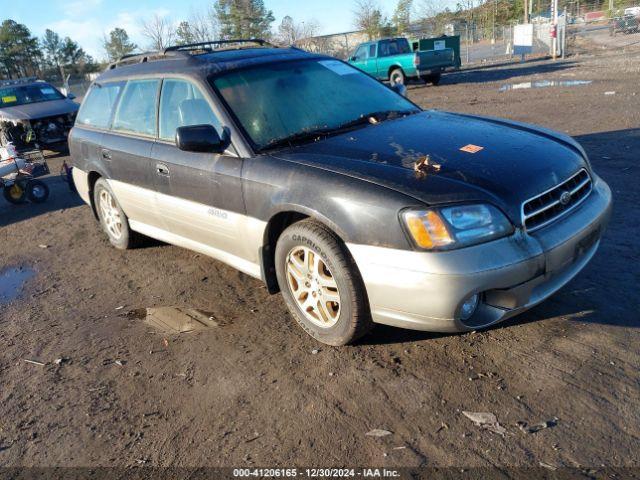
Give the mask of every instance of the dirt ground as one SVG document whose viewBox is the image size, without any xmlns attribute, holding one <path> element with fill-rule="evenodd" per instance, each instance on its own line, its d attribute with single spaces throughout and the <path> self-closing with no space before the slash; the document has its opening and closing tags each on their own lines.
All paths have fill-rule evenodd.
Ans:
<svg viewBox="0 0 640 480">
<path fill-rule="evenodd" d="M 638 154 L 640 150 L 640 51 L 577 56 L 559 62 L 543 61 L 447 74 L 439 87 L 411 86 L 409 96 L 423 107 L 496 116 L 544 125 L 573 135 L 585 146 L 595 169 L 614 190 L 614 215 L 599 252 L 587 268 L 564 289 L 533 310 L 487 331 L 458 335 L 421 333 L 379 326 L 356 346 L 333 348 L 319 345 L 292 322 L 279 295 L 270 297 L 259 282 L 218 262 L 177 247 L 160 244 L 122 253 L 110 247 L 90 212 L 56 175 L 48 179 L 53 198 L 45 205 L 12 206 L 0 199 L 0 283 L 3 268 L 34 269 L 17 298 L 0 301 L 0 466 L 219 466 L 486 467 L 605 468 L 640 467 L 640 294 L 640 200 Z M 179 306 L 209 311 L 218 324 L 197 332 L 163 335 L 130 312 L 154 306 Z M 592 80 L 590 85 L 499 91 L 502 85 L 537 80 Z M 503 436 L 474 425 L 461 411 L 492 412 L 508 433 Z M 547 428 L 529 434 L 518 421 L 532 426 L 546 421 Z M 382 437 L 365 435 L 374 428 L 392 432 Z M 63 158 L 50 160 L 55 172 Z"/>
</svg>

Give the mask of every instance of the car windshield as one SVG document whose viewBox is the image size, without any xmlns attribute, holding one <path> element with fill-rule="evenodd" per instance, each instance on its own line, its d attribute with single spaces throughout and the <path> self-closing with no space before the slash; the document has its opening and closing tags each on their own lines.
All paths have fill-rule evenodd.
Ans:
<svg viewBox="0 0 640 480">
<path fill-rule="evenodd" d="M 4 87 L 0 88 L 0 108 L 48 101 L 61 99 L 65 98 L 62 94 L 49 84 L 45 83 L 38 83 L 29 85 L 17 85 Z"/>
<path fill-rule="evenodd" d="M 310 59 L 262 65 L 230 72 L 213 78 L 213 84 L 259 151 L 289 143 L 311 141 L 322 136 L 363 125 L 418 112 L 418 107 L 372 78 L 343 62 L 329 59 Z"/>
</svg>

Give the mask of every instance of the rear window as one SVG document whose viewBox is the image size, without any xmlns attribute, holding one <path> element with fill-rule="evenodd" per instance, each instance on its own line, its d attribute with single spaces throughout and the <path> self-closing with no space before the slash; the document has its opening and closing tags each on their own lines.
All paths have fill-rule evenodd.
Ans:
<svg viewBox="0 0 640 480">
<path fill-rule="evenodd" d="M 108 128 L 110 120 L 115 103 L 124 83 L 118 82 L 117 83 L 101 84 L 94 84 L 82 104 L 76 121 L 78 124 L 92 126 L 100 128 Z"/>
<path fill-rule="evenodd" d="M 128 82 L 122 94 L 115 116 L 112 128 L 119 131 L 128 132 L 150 136 L 156 136 L 156 112 L 158 93 L 160 82 L 158 79 L 146 79 L 142 80 L 132 80 Z"/>
<path fill-rule="evenodd" d="M 397 55 L 401 54 L 412 53 L 407 39 L 393 39 L 391 40 L 387 40 L 381 41 L 379 45 L 380 51 L 378 56 L 380 57 Z"/>
</svg>

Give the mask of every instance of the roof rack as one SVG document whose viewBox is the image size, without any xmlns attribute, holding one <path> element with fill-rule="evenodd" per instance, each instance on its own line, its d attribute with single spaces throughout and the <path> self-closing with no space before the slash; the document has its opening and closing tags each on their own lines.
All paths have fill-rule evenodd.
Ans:
<svg viewBox="0 0 640 480">
<path fill-rule="evenodd" d="M 177 52 L 169 52 L 167 53 L 159 51 L 149 51 L 145 52 L 125 55 L 110 64 L 107 68 L 109 70 L 122 66 L 138 63 L 145 63 L 149 61 L 161 60 L 169 56 L 186 55 L 185 53 Z"/>
<path fill-rule="evenodd" d="M 173 46 L 168 47 L 161 51 L 151 51 L 125 55 L 110 64 L 107 69 L 110 70 L 122 66 L 138 63 L 145 63 L 151 61 L 162 60 L 168 57 L 173 57 L 180 56 L 185 57 L 233 48 L 237 49 L 244 48 L 251 48 L 240 46 L 244 44 L 256 44 L 262 47 L 270 47 L 277 48 L 276 46 L 262 39 L 231 39 L 229 40 L 216 40 Z M 229 48 L 224 47 L 229 45 Z"/>
<path fill-rule="evenodd" d="M 240 39 L 218 40 L 193 43 L 182 45 L 176 45 L 164 49 L 164 53 L 175 52 L 186 52 L 192 54 L 210 53 L 216 50 L 222 50 L 226 46 L 230 46 L 237 45 L 236 49 L 243 48 L 241 44 L 256 44 L 262 47 L 278 47 L 263 39 L 255 39 Z M 251 47 L 243 47 L 247 49 Z"/>
<path fill-rule="evenodd" d="M 0 86 L 6 86 L 19 85 L 33 83 L 39 81 L 43 81 L 41 80 L 40 80 L 36 77 L 24 77 L 26 78 L 10 79 L 4 80 L 0 80 Z"/>
</svg>

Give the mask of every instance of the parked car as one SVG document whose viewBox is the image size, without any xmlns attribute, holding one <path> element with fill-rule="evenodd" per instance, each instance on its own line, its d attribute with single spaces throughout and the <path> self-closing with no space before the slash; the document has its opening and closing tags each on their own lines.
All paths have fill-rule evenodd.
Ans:
<svg viewBox="0 0 640 480">
<path fill-rule="evenodd" d="M 0 81 L 0 144 L 5 145 L 10 142 L 19 149 L 30 148 L 36 144 L 49 146 L 66 141 L 79 107 L 78 103 L 71 101 L 75 98 L 73 94 L 64 95 L 49 83 L 33 78 Z"/>
<path fill-rule="evenodd" d="M 84 100 L 70 138 L 74 182 L 83 200 L 90 205 L 111 243 L 120 250 L 135 247 L 144 235 L 214 257 L 265 283 L 270 293 L 281 292 L 294 319 L 313 337 L 332 346 L 353 342 L 377 323 L 413 329 L 445 332 L 468 331 L 492 325 L 540 303 L 572 279 L 595 254 L 610 214 L 611 191 L 595 173 L 582 147 L 565 134 L 508 120 L 424 110 L 381 83 L 342 61 L 293 49 L 237 41 L 171 47 L 159 53 L 131 57 L 114 64 L 95 81 Z"/>
<path fill-rule="evenodd" d="M 372 76 L 380 80 L 404 84 L 407 79 L 420 79 L 428 83 L 438 84 L 444 69 L 456 67 L 455 51 L 451 48 L 444 48 L 440 50 L 419 50 L 413 51 L 408 40 L 404 38 L 391 38 L 360 44 L 356 49 L 354 55 L 349 58 L 350 63 Z"/>
<path fill-rule="evenodd" d="M 635 15 L 629 14 L 619 17 L 611 18 L 609 26 L 610 32 L 610 36 L 614 36 L 619 33 L 625 34 L 629 34 L 638 33 L 639 29 L 639 17 Z"/>
</svg>

